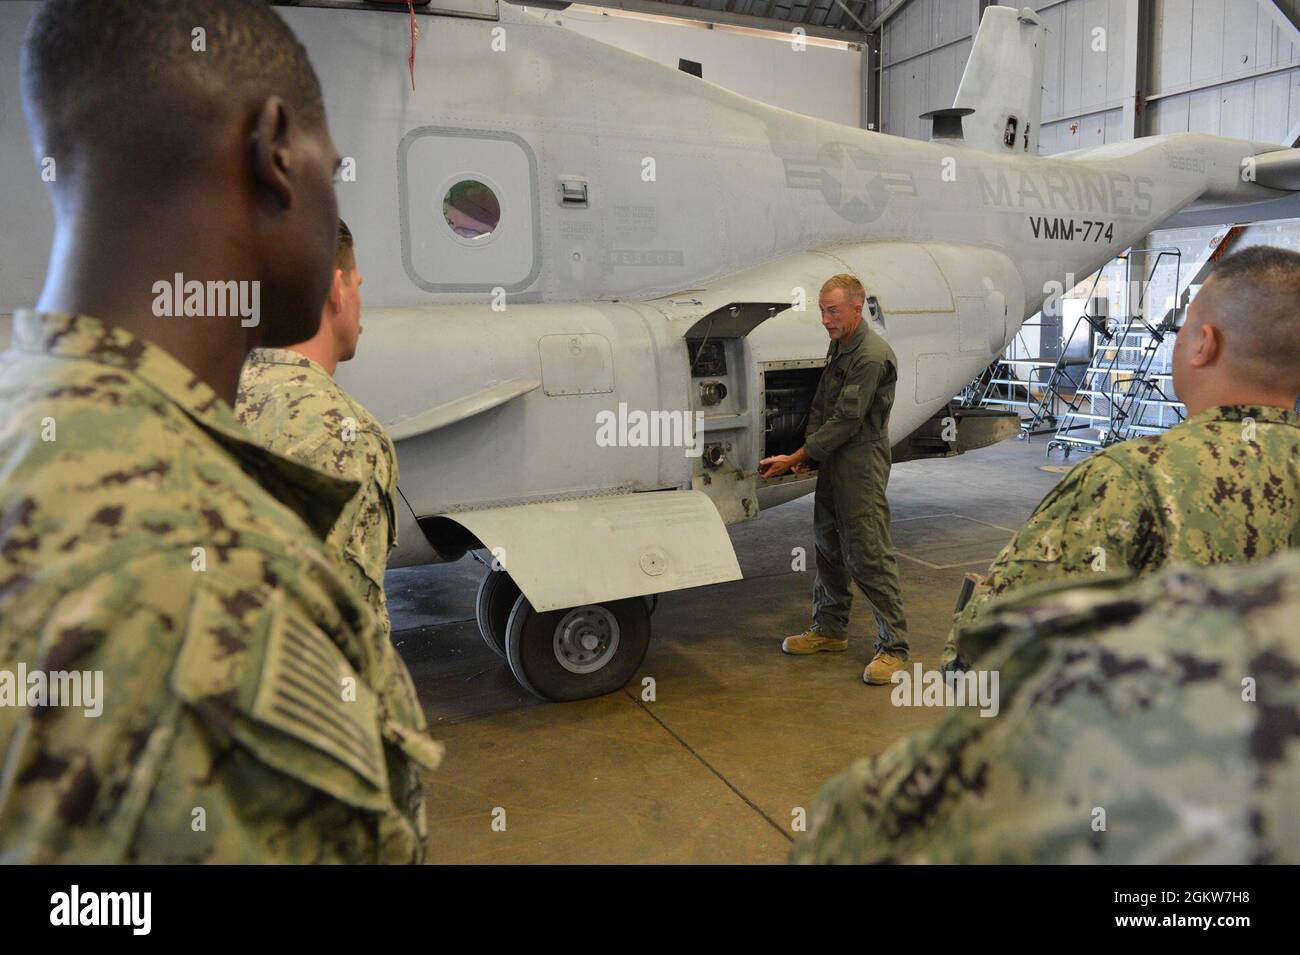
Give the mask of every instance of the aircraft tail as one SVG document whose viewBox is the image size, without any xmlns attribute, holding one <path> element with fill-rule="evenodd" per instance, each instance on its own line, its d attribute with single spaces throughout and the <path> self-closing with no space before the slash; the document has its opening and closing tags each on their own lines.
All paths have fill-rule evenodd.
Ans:
<svg viewBox="0 0 1300 955">
<path fill-rule="evenodd" d="M 1042 83 L 1046 29 L 1037 13 L 1028 7 L 1018 10 L 1003 6 L 989 6 L 984 13 L 953 106 L 957 109 L 974 110 L 962 119 L 964 142 L 970 147 L 996 153 L 1037 155 L 1042 103 Z"/>
</svg>

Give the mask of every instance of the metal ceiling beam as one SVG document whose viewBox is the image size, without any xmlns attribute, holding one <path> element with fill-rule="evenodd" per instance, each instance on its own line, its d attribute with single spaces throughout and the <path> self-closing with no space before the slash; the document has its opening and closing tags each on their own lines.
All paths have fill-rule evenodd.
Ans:
<svg viewBox="0 0 1300 955">
<path fill-rule="evenodd" d="M 868 32 L 873 31 L 877 29 L 903 9 L 911 0 L 895 0 L 869 25 Z"/>
<path fill-rule="evenodd" d="M 820 15 L 816 21 L 818 25 L 828 26 L 832 25 L 832 18 L 838 11 L 834 0 L 828 0 L 824 5 L 820 7 Z"/>
<path fill-rule="evenodd" d="M 1264 12 L 1274 20 L 1285 38 L 1289 40 L 1293 45 L 1300 45 L 1300 28 L 1292 21 L 1287 13 L 1273 0 L 1257 0 Z"/>
<path fill-rule="evenodd" d="M 859 17 L 845 4 L 844 0 L 834 0 L 835 4 L 866 34 L 872 33 L 872 29 L 867 27 Z"/>
</svg>

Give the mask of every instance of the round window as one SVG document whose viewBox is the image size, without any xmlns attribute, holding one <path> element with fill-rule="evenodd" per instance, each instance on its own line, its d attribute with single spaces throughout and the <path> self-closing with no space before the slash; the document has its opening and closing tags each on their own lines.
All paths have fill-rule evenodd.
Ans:
<svg viewBox="0 0 1300 955">
<path fill-rule="evenodd" d="M 492 234 L 500 221 L 500 203 L 491 188 L 478 180 L 463 180 L 454 184 L 446 193 L 443 203 L 443 212 L 448 225 L 457 236 L 472 240 L 484 239 Z"/>
</svg>

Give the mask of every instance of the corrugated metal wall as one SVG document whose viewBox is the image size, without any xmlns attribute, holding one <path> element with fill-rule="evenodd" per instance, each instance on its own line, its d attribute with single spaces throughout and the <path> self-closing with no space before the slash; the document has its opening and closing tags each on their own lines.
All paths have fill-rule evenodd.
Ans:
<svg viewBox="0 0 1300 955">
<path fill-rule="evenodd" d="M 1149 104 L 1146 128 L 1147 133 L 1199 131 L 1279 143 L 1300 120 L 1300 49 L 1256 0 L 1160 0 L 1152 29 L 1151 60 L 1151 95 L 1163 97 Z M 1300 0 L 1282 0 L 1278 4 L 1295 18 L 1300 9 Z M 1265 77 L 1252 75 L 1278 69 Z"/>
<path fill-rule="evenodd" d="M 1150 98 L 1142 122 L 1145 134 L 1192 131 L 1278 142 L 1300 122 L 1300 44 L 1262 6 L 1271 0 L 1140 0 L 1150 5 L 1146 80 L 1141 84 Z M 1044 77 L 1044 111 L 1040 150 L 1046 154 L 1130 138 L 1122 123 L 1126 0 L 1056 0 L 1037 4 L 1048 30 Z M 882 29 L 882 131 L 921 139 L 928 135 L 928 124 L 918 118 L 923 111 L 951 105 L 969 52 L 975 8 L 974 0 L 913 0 Z M 1278 4 L 1295 18 L 1300 11 L 1300 0 L 1279 0 Z M 1104 31 L 1104 49 L 1095 50 L 1097 29 Z"/>
<path fill-rule="evenodd" d="M 1045 53 L 1043 114 L 1040 132 L 1040 152 L 1046 154 L 1131 138 L 1123 133 L 1122 122 L 1126 0 L 1071 0 L 1054 5 L 1039 4 L 1048 33 Z"/>
<path fill-rule="evenodd" d="M 969 0 L 912 0 L 904 9 L 885 24 L 882 30 L 881 57 L 883 76 L 881 87 L 881 119 L 883 132 L 915 138 L 928 138 L 930 123 L 919 119 L 920 113 L 951 105 L 971 49 L 975 4 Z"/>
</svg>

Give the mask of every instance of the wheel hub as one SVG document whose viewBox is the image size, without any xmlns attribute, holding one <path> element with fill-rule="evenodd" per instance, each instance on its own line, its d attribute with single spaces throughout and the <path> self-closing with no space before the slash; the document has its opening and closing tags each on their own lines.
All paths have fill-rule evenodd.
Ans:
<svg viewBox="0 0 1300 955">
<path fill-rule="evenodd" d="M 554 650 L 557 661 L 568 671 L 579 674 L 588 674 L 603 668 L 615 655 L 619 642 L 619 625 L 613 614 L 603 606 L 592 605 L 571 610 L 557 623 L 554 638 Z"/>
</svg>

